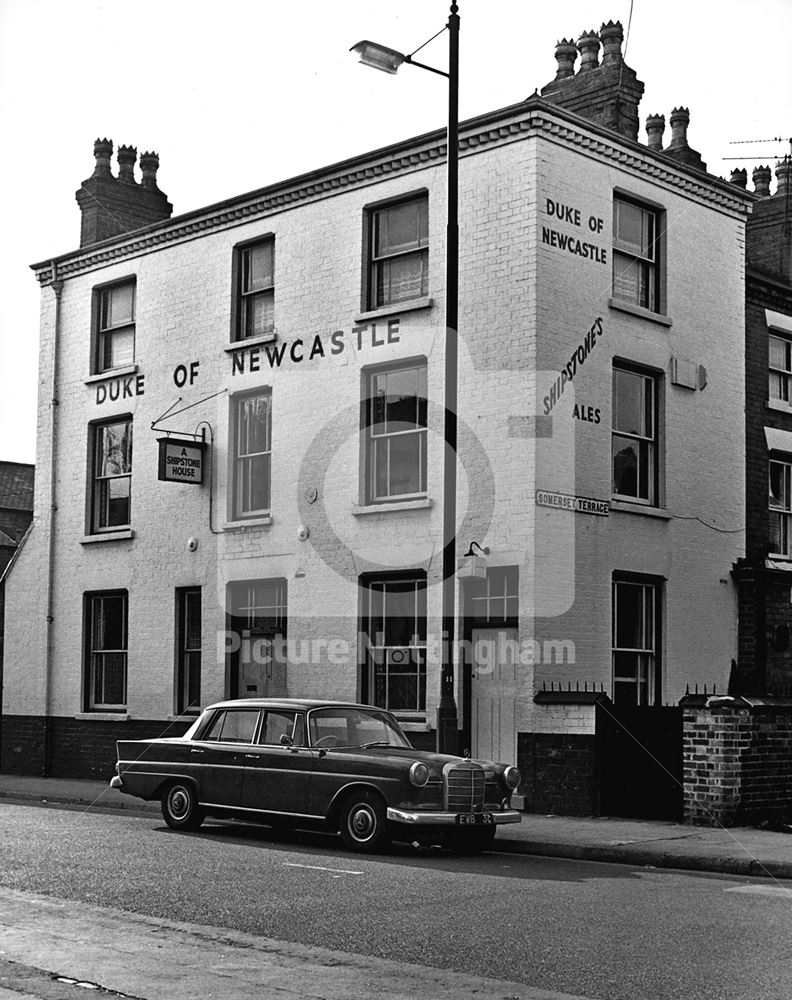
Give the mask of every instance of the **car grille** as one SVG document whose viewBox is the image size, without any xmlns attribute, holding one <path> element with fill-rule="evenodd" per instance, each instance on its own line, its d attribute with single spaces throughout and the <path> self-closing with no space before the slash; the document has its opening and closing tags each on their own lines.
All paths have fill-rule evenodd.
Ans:
<svg viewBox="0 0 792 1000">
<path fill-rule="evenodd" d="M 463 764 L 448 764 L 444 769 L 444 793 L 445 807 L 448 811 L 461 813 L 483 812 L 485 793 L 485 774 L 483 769 L 477 764 L 471 762 Z"/>
</svg>

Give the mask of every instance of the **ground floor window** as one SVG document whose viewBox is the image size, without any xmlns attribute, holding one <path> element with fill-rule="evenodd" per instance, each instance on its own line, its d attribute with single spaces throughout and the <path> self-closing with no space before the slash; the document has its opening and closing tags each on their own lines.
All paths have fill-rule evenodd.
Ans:
<svg viewBox="0 0 792 1000">
<path fill-rule="evenodd" d="M 391 711 L 422 712 L 426 710 L 426 580 L 423 574 L 404 576 L 362 578 L 361 583 L 362 611 L 361 630 L 365 645 L 361 684 L 363 700 Z"/>
<path fill-rule="evenodd" d="M 201 588 L 178 588 L 176 594 L 177 640 L 176 684 L 176 714 L 194 713 L 199 710 L 201 702 Z"/>
<path fill-rule="evenodd" d="M 647 706 L 660 703 L 659 623 L 661 590 L 659 581 L 634 577 L 614 577 L 612 588 L 612 693 L 614 704 Z"/>
<path fill-rule="evenodd" d="M 127 668 L 128 646 L 127 618 L 128 614 L 128 593 L 123 591 L 87 594 L 85 598 L 88 710 L 125 710 L 127 701 Z"/>
</svg>

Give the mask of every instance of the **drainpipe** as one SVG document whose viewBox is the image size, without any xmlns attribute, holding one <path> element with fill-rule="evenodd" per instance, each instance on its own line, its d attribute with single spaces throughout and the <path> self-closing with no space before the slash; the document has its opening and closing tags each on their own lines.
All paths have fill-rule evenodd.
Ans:
<svg viewBox="0 0 792 1000">
<path fill-rule="evenodd" d="M 47 639 L 44 684 L 44 730 L 42 776 L 47 777 L 51 743 L 51 683 L 54 652 L 54 596 L 55 536 L 57 504 L 56 489 L 57 447 L 58 378 L 61 323 L 61 297 L 64 282 L 57 277 L 57 265 L 54 260 L 51 265 L 52 275 L 51 286 L 55 294 L 55 311 L 50 410 L 50 481 L 48 527 L 48 563 L 46 605 L 46 629 Z"/>
</svg>

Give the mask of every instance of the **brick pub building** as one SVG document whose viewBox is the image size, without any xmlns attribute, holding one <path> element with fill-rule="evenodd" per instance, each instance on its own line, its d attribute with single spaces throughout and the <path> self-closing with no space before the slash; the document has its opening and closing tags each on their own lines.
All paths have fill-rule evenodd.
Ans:
<svg viewBox="0 0 792 1000">
<path fill-rule="evenodd" d="M 437 131 L 177 217 L 157 185 L 157 156 L 137 153 L 122 145 L 113 174 L 111 141 L 97 140 L 95 170 L 77 194 L 83 218 L 79 250 L 33 266 L 42 289 L 40 404 L 35 523 L 10 577 L 8 603 L 34 623 L 8 635 L 0 765 L 6 771 L 104 777 L 112 771 L 116 738 L 182 732 L 199 707 L 222 697 L 266 694 L 357 699 L 391 708 L 417 744 L 432 745 L 440 684 L 442 515 L 444 136 Z M 618 712 L 639 712 L 629 725 L 639 733 L 695 684 L 725 692 L 738 651 L 736 563 L 745 556 L 745 221 L 755 195 L 711 175 L 688 141 L 688 109 L 673 108 L 666 145 L 664 115 L 651 115 L 639 142 L 641 82 L 623 60 L 619 23 L 556 46 L 557 73 L 539 95 L 463 123 L 460 134 L 460 469 L 457 600 L 460 749 L 521 763 L 525 808 L 585 812 L 629 807 L 637 788 L 619 770 Z M 643 798 L 658 797 L 647 778 Z"/>
</svg>

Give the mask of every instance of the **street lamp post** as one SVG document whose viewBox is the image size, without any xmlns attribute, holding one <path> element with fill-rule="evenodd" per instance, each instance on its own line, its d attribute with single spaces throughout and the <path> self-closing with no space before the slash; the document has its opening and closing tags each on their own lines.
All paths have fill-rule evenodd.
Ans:
<svg viewBox="0 0 792 1000">
<path fill-rule="evenodd" d="M 358 42 L 352 49 L 360 54 L 360 62 L 393 75 L 404 62 L 446 77 L 448 81 L 446 270 L 445 308 L 444 461 L 442 589 L 442 659 L 440 699 L 437 716 L 437 749 L 442 752 L 458 753 L 458 726 L 454 676 L 456 551 L 457 435 L 458 335 L 458 129 L 459 35 L 460 22 L 457 3 L 452 2 L 446 29 L 449 33 L 449 60 L 447 73 L 413 59 L 413 54 L 405 54 L 369 41 Z"/>
</svg>

